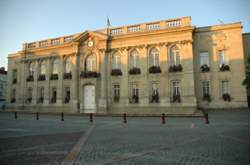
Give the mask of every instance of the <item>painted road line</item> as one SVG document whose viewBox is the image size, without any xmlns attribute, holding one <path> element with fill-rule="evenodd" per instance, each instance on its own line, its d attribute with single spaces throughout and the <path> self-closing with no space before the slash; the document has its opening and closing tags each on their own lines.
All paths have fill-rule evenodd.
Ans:
<svg viewBox="0 0 250 165">
<path fill-rule="evenodd" d="M 75 145 L 69 153 L 62 162 L 61 165 L 72 165 L 77 157 L 82 147 L 86 142 L 93 129 L 95 125 L 96 124 L 91 125 L 90 127 L 83 135 L 80 139 Z"/>
</svg>

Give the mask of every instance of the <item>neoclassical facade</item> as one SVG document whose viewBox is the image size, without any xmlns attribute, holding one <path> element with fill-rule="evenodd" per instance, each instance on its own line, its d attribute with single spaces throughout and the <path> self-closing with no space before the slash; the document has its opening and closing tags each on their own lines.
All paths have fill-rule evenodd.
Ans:
<svg viewBox="0 0 250 165">
<path fill-rule="evenodd" d="M 246 88 L 241 84 L 245 78 L 244 58 L 242 36 L 242 25 L 238 23 L 227 24 L 205 27 L 198 27 L 192 26 L 190 16 L 174 19 L 118 27 L 114 27 L 93 31 L 86 31 L 82 33 L 23 44 L 23 50 L 8 56 L 8 89 L 7 95 L 8 107 L 13 108 L 17 107 L 25 110 L 44 111 L 59 111 L 70 112 L 116 114 L 124 113 L 135 114 L 193 114 L 198 107 L 211 108 L 238 108 L 247 106 Z"/>
</svg>

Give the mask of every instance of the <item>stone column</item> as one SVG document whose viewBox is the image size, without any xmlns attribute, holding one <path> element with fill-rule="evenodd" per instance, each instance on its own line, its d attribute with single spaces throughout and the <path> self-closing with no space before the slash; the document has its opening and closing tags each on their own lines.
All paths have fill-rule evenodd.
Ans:
<svg viewBox="0 0 250 165">
<path fill-rule="evenodd" d="M 129 53 L 128 55 L 128 50 L 127 48 L 122 50 L 121 59 L 121 68 L 123 76 L 123 78 L 120 85 L 120 92 L 121 102 L 124 104 L 128 105 L 129 103 L 129 82 L 128 77 L 129 63 L 128 59 Z"/>
<path fill-rule="evenodd" d="M 107 80 L 108 68 L 107 64 L 108 66 L 108 53 L 105 53 L 105 50 L 101 50 L 103 51 L 99 51 L 99 58 L 100 56 L 99 60 L 100 60 L 99 62 L 100 66 L 99 66 L 101 77 L 101 89 L 100 93 L 101 95 L 98 103 L 99 109 L 105 112 L 107 111 L 107 105 L 108 107 L 107 102 Z"/>
<path fill-rule="evenodd" d="M 36 104 L 37 102 L 38 97 L 37 93 L 38 89 L 38 83 L 39 69 L 38 70 L 39 65 L 39 61 L 37 59 L 35 62 L 35 71 L 33 77 L 34 75 L 34 82 L 33 89 L 32 100 L 32 104 Z"/>
<path fill-rule="evenodd" d="M 63 77 L 64 61 L 63 56 L 59 56 L 58 59 L 59 57 L 59 62 L 58 75 L 57 90 L 57 99 L 56 104 L 58 105 L 62 105 L 63 101 Z"/>
<path fill-rule="evenodd" d="M 169 104 L 170 100 L 170 98 L 169 93 L 170 95 L 169 88 L 169 83 L 168 70 L 169 66 L 168 57 L 168 46 L 164 44 L 160 46 L 160 64 L 163 76 L 161 76 L 160 81 L 159 91 L 160 97 L 160 103 L 161 105 L 165 105 Z"/>
<path fill-rule="evenodd" d="M 46 80 L 44 90 L 44 105 L 48 105 L 50 102 L 50 81 L 51 65 L 51 60 L 50 58 L 45 62 L 47 62 L 46 73 Z"/>
<path fill-rule="evenodd" d="M 138 86 L 139 88 L 139 104 L 143 105 L 147 105 L 148 104 L 148 100 L 149 96 L 148 89 L 149 84 L 148 79 L 148 67 L 149 69 L 148 62 L 148 51 L 146 45 L 144 45 L 139 47 L 139 58 L 140 63 L 141 75 L 137 75 L 139 76 L 138 79 L 140 79 Z"/>
<path fill-rule="evenodd" d="M 27 82 L 26 83 L 27 73 L 27 65 L 26 61 L 22 61 L 21 67 L 20 70 L 17 70 L 17 78 L 16 91 L 16 95 L 19 95 L 19 99 L 17 101 L 19 102 L 17 102 L 18 104 L 24 106 L 25 104 L 26 94 L 27 86 L 26 88 Z M 20 87 L 18 90 L 18 85 L 20 82 Z"/>
<path fill-rule="evenodd" d="M 71 90 L 70 88 L 71 94 L 70 92 L 71 96 L 70 102 L 75 112 L 79 111 L 78 110 L 78 95 L 79 85 L 78 80 L 79 76 L 78 71 L 78 60 L 79 62 L 78 57 L 79 55 L 78 54 L 74 54 L 71 58 L 71 67 L 72 77 Z"/>
</svg>

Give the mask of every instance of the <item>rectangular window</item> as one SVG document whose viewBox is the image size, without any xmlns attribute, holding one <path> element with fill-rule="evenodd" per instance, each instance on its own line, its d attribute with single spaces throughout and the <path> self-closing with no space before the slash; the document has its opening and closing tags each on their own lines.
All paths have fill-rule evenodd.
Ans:
<svg viewBox="0 0 250 165">
<path fill-rule="evenodd" d="M 137 85 L 135 84 L 133 84 L 132 89 L 132 96 L 139 96 L 139 90 Z"/>
<path fill-rule="evenodd" d="M 177 96 L 180 95 L 180 85 L 179 81 L 173 81 L 172 84 L 172 92 L 173 96 Z"/>
<path fill-rule="evenodd" d="M 222 81 L 222 94 L 229 94 L 229 82 L 227 81 Z"/>
<path fill-rule="evenodd" d="M 208 91 L 210 90 L 209 81 L 203 81 L 202 84 L 202 89 L 203 95 L 209 95 L 210 92 Z"/>
<path fill-rule="evenodd" d="M 209 66 L 209 59 L 208 52 L 201 52 L 200 55 L 200 66 L 206 65 Z"/>
<path fill-rule="evenodd" d="M 218 63 L 220 67 L 224 64 L 224 65 L 228 65 L 228 60 L 226 55 L 225 50 L 219 50 L 218 53 Z"/>
<path fill-rule="evenodd" d="M 119 102 L 120 98 L 120 85 L 119 84 L 115 84 L 114 86 L 114 90 L 113 93 L 114 91 L 113 96 L 114 102 Z"/>
<path fill-rule="evenodd" d="M 40 97 L 43 98 L 44 98 L 44 88 L 42 86 L 40 89 Z"/>
<path fill-rule="evenodd" d="M 120 85 L 116 84 L 115 86 L 114 84 L 114 97 L 120 97 Z"/>
</svg>

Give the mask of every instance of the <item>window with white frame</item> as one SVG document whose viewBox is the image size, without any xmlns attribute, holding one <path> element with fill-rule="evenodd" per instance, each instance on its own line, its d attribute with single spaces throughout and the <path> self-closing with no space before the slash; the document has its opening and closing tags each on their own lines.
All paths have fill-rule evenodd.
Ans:
<svg viewBox="0 0 250 165">
<path fill-rule="evenodd" d="M 202 84 L 202 89 L 203 95 L 209 95 L 210 91 L 210 86 L 209 81 L 203 81 Z"/>
<path fill-rule="evenodd" d="M 149 63 L 150 67 L 153 66 L 159 66 L 159 52 L 156 48 L 152 48 L 149 53 Z"/>
<path fill-rule="evenodd" d="M 226 81 L 222 81 L 222 94 L 229 94 L 229 81 L 225 80 Z"/>
<path fill-rule="evenodd" d="M 44 98 L 44 87 L 40 87 L 40 98 Z"/>
<path fill-rule="evenodd" d="M 11 94 L 11 98 L 14 99 L 16 98 L 16 89 L 12 89 Z"/>
<path fill-rule="evenodd" d="M 28 90 L 28 97 L 27 95 L 28 99 L 32 99 L 32 91 L 33 91 L 32 87 L 29 87 Z"/>
<path fill-rule="evenodd" d="M 228 65 L 228 60 L 225 50 L 219 50 L 218 53 L 218 63 L 220 67 L 224 64 L 224 65 Z"/>
<path fill-rule="evenodd" d="M 59 72 L 59 59 L 55 59 L 52 64 L 52 74 L 58 74 Z"/>
<path fill-rule="evenodd" d="M 130 68 L 139 68 L 139 56 L 137 51 L 135 50 L 133 50 L 130 54 Z"/>
<path fill-rule="evenodd" d="M 178 52 L 180 52 L 178 47 L 176 45 L 170 48 L 170 64 L 171 66 L 175 66 L 180 64 L 180 53 Z"/>
<path fill-rule="evenodd" d="M 41 75 L 45 75 L 46 73 L 46 62 L 44 61 L 43 60 L 40 64 L 40 73 Z"/>
<path fill-rule="evenodd" d="M 204 66 L 205 65 L 209 66 L 209 56 L 208 52 L 200 52 L 200 66 Z"/>
<path fill-rule="evenodd" d="M 71 73 L 71 63 L 70 58 L 67 58 L 65 61 L 65 73 Z"/>
<path fill-rule="evenodd" d="M 175 96 L 179 96 L 180 94 L 180 82 L 178 81 L 172 81 L 172 95 Z"/>
<path fill-rule="evenodd" d="M 96 70 L 96 60 L 94 55 L 89 55 L 91 56 L 88 56 L 85 62 L 85 70 L 91 72 Z"/>
<path fill-rule="evenodd" d="M 114 97 L 119 98 L 120 96 L 120 85 L 119 84 L 115 84 L 114 87 Z"/>
<path fill-rule="evenodd" d="M 137 96 L 138 97 L 139 96 L 139 92 L 138 85 L 137 84 L 133 84 L 132 87 L 132 96 Z"/>
<path fill-rule="evenodd" d="M 158 92 L 157 84 L 155 83 L 153 83 L 152 86 L 152 95 L 156 95 Z"/>
<path fill-rule="evenodd" d="M 120 55 L 117 53 L 115 53 L 112 57 L 112 69 L 120 69 L 120 64 L 121 60 L 120 59 Z"/>
<path fill-rule="evenodd" d="M 35 67 L 35 65 L 32 61 L 29 65 L 29 75 L 32 76 L 34 75 Z"/>
</svg>

